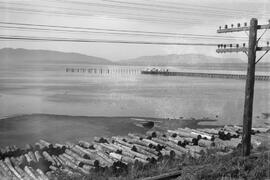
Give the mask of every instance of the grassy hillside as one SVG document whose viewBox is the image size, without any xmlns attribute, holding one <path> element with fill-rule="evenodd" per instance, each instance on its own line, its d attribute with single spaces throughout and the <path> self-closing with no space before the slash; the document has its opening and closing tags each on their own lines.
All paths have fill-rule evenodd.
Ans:
<svg viewBox="0 0 270 180">
<path fill-rule="evenodd" d="M 146 166 L 139 164 L 135 166 L 130 166 L 124 171 L 119 171 L 111 169 L 105 169 L 93 171 L 89 176 L 76 175 L 70 176 L 62 172 L 60 172 L 55 176 L 59 179 L 76 180 L 97 180 L 95 179 L 104 180 L 137 180 L 166 173 L 178 171 L 182 174 L 175 180 L 228 180 L 251 179 L 262 180 L 266 179 L 270 177 L 269 166 L 269 147 L 262 146 L 254 152 L 251 156 L 243 158 L 241 155 L 240 149 L 236 149 L 235 151 L 230 154 L 224 155 L 213 155 L 213 151 L 205 154 L 198 159 L 194 159 L 189 156 L 184 156 L 179 159 L 169 158 L 165 158 L 161 160 L 155 164 L 150 164 Z M 169 179 L 175 179 L 174 177 Z"/>
</svg>

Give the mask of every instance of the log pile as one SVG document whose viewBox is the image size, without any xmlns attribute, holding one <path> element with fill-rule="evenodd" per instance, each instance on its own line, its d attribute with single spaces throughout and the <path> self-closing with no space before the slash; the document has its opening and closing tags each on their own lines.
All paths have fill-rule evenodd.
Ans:
<svg viewBox="0 0 270 180">
<path fill-rule="evenodd" d="M 235 126 L 226 126 L 219 129 L 200 129 L 180 128 L 173 130 L 168 130 L 167 132 L 149 131 L 144 135 L 131 133 L 126 136 L 115 136 L 110 138 L 96 137 L 93 142 L 80 141 L 77 143 L 67 142 L 63 144 L 53 144 L 44 140 L 41 140 L 33 145 L 27 144 L 23 149 L 16 146 L 8 146 L 4 148 L 0 148 L 0 179 L 8 179 L 31 180 L 35 179 L 46 180 L 51 179 L 55 171 L 61 171 L 70 174 L 78 173 L 88 175 L 93 170 L 111 168 L 114 170 L 120 170 L 128 167 L 127 165 L 155 163 L 165 156 L 177 158 L 186 155 L 196 158 L 200 157 L 203 153 L 210 149 L 214 148 L 223 150 L 226 149 L 230 150 L 237 147 L 241 144 L 241 127 Z M 269 137 L 269 130 L 265 128 L 254 128 L 252 138 L 252 146 L 257 147 Z"/>
</svg>

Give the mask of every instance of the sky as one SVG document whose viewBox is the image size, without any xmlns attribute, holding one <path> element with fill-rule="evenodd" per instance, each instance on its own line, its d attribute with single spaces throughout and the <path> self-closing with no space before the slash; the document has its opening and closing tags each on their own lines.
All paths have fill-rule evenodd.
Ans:
<svg viewBox="0 0 270 180">
<path fill-rule="evenodd" d="M 191 43 L 212 43 L 216 44 L 223 43 L 247 43 L 248 37 L 246 32 L 242 32 L 222 34 L 217 34 L 217 29 L 221 26 L 240 23 L 249 22 L 252 17 L 257 18 L 260 24 L 268 24 L 270 17 L 270 0 L 228 0 L 224 1 L 214 0 L 104 0 L 0 0 L 0 14 L 1 18 L 0 22 L 32 24 L 39 25 L 61 26 L 104 29 L 160 32 L 167 33 L 207 35 L 208 39 L 202 38 L 191 38 L 183 35 L 167 37 L 120 34 L 110 34 L 99 31 L 91 32 L 68 32 L 58 31 L 14 28 L 15 25 L 0 24 L 0 35 L 63 38 L 116 40 L 137 41 L 166 42 Z M 174 54 L 202 54 L 210 56 L 223 57 L 225 58 L 238 57 L 246 61 L 247 57 L 244 53 L 236 53 L 216 54 L 216 47 L 204 46 L 151 45 L 98 43 L 56 42 L 11 40 L 0 40 L 0 48 L 4 48 L 8 47 L 15 48 L 38 49 L 54 50 L 68 52 L 75 52 L 105 58 L 114 61 L 144 56 Z M 268 30 L 258 45 L 266 46 L 266 41 L 270 39 L 270 30 Z M 270 55 L 267 55 L 265 59 L 270 62 Z M 212 36 L 222 36 L 218 38 L 212 38 Z M 259 30 L 258 35 L 264 32 Z M 258 56 L 263 53 L 259 52 Z"/>
</svg>

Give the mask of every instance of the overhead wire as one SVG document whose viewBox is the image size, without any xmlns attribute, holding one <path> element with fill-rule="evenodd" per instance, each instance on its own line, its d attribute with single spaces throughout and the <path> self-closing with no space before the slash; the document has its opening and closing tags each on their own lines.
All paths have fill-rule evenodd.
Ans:
<svg viewBox="0 0 270 180">
<path fill-rule="evenodd" d="M 206 10 L 211 10 L 218 11 L 226 13 L 232 13 L 234 12 L 238 14 L 241 13 L 258 14 L 266 14 L 264 13 L 258 12 L 253 10 L 245 9 L 234 9 L 218 6 L 214 6 L 200 5 L 203 3 L 191 4 L 180 2 L 171 2 L 173 1 L 169 2 L 170 6 L 170 8 L 176 8 L 180 7 L 182 8 L 186 6 L 187 7 L 194 8 L 192 9 L 199 8 L 199 10 L 205 9 Z M 156 5 L 158 2 L 161 8 L 162 7 L 169 7 L 167 2 L 155 0 L 148 0 L 143 2 L 148 2 L 152 3 L 148 5 L 150 5 L 154 3 Z M 102 1 L 121 2 L 123 1 L 111 0 L 99 0 Z M 126 3 L 128 2 L 124 2 L 122 3 Z M 267 15 L 269 15 L 268 13 Z"/>
<path fill-rule="evenodd" d="M 1 22 L 0 20 L 0 24 L 11 25 L 13 26 L 6 26 L 0 25 L 1 28 L 13 29 L 17 29 L 19 30 L 23 29 L 28 30 L 34 30 L 53 31 L 64 32 L 85 33 L 89 33 L 106 34 L 123 35 L 140 36 L 161 37 L 175 37 L 188 38 L 207 39 L 229 39 L 227 40 L 235 39 L 244 40 L 247 38 L 241 37 L 231 37 L 233 36 L 225 37 L 212 35 L 194 34 L 167 33 L 162 32 L 144 31 L 140 31 L 120 30 L 113 29 L 97 28 L 73 27 L 65 26 L 54 26 L 38 24 L 19 23 Z M 57 28 L 62 28 L 60 29 L 55 29 Z"/>
<path fill-rule="evenodd" d="M 4 35 L 0 35 L 0 39 L 7 40 L 20 40 L 39 41 L 46 41 L 65 42 L 70 42 L 89 43 L 109 43 L 128 44 L 136 44 L 155 45 L 181 45 L 200 46 L 216 46 L 219 44 L 213 43 L 192 43 L 174 42 L 169 42 L 149 41 L 137 41 L 121 40 L 117 40 L 97 39 L 84 39 L 70 38 L 66 38 L 48 37 L 44 37 L 24 36 L 13 36 L 7 35 L 9 36 Z"/>
<path fill-rule="evenodd" d="M 240 39 L 244 40 L 244 37 L 226 37 L 216 36 L 204 35 L 190 34 L 168 33 L 161 32 L 141 31 L 119 30 L 112 29 L 92 28 L 78 27 L 56 26 L 44 25 L 36 24 L 18 23 L 14 23 L 0 22 L 0 23 L 14 25 L 20 25 L 16 27 L 14 26 L 1 26 L 1 28 L 13 29 L 18 30 L 27 30 L 50 31 L 63 32 L 86 33 L 93 33 L 123 35 L 141 36 L 162 37 L 176 37 L 193 39 L 216 39 L 220 38 L 229 40 L 234 39 Z M 91 16 L 95 14 L 88 14 L 68 12 L 54 11 L 50 11 L 25 8 L 11 7 L 0 7 L 0 8 L 8 10 L 20 11 L 30 13 L 49 13 L 49 14 L 53 13 L 62 15 L 83 16 Z M 163 22 L 168 23 L 167 19 L 161 19 L 158 16 L 157 19 L 145 19 L 145 16 L 143 16 L 142 19 L 137 17 L 136 18 L 132 17 L 127 18 L 138 20 L 156 22 Z M 103 4 L 97 3 L 93 3 L 77 1 L 83 4 L 87 4 L 90 6 L 99 6 Z M 126 3 L 128 2 L 124 2 L 115 0 L 100 0 L 103 1 L 118 3 Z M 125 6 L 105 5 L 108 7 L 124 8 Z M 51 0 L 46 1 L 58 1 L 68 3 L 76 1 Z M 29 4 L 13 3 L 9 3 L 7 4 L 20 5 L 27 5 Z M 129 3 L 135 5 L 146 5 L 143 3 Z M 67 10 L 81 10 L 83 9 L 63 8 Z M 49 7 L 58 8 L 62 8 L 62 7 L 47 6 Z M 31 38 L 36 40 L 40 37 L 35 37 Z M 145 9 L 143 10 L 154 10 L 149 8 Z M 23 26 L 35 26 L 33 27 L 21 27 Z M 122 13 L 125 15 L 130 15 L 126 13 Z M 56 28 L 65 28 L 63 29 L 54 29 Z M 86 8 L 82 10 L 87 11 Z M 128 8 L 134 8 L 133 6 Z M 91 31 L 95 29 L 95 32 Z M 107 31 L 105 32 L 99 32 L 101 31 Z M 121 40 L 121 42 L 126 42 L 124 41 Z M 22 37 L 18 39 L 23 39 Z M 186 22 L 182 22 L 183 24 Z M 171 22 L 174 23 L 176 22 Z M 40 38 L 43 39 L 45 38 Z M 168 42 L 163 42 L 166 43 Z"/>
<path fill-rule="evenodd" d="M 131 17 L 132 19 L 139 20 L 143 20 L 147 19 L 151 21 L 162 20 L 160 21 L 171 22 L 176 22 L 178 19 L 182 23 L 186 22 L 191 23 L 193 20 L 194 24 L 196 21 L 200 21 L 200 19 L 193 19 L 189 17 L 188 19 L 184 18 L 179 19 L 179 17 L 172 17 L 165 19 L 164 18 L 164 17 L 148 15 L 146 16 L 138 16 L 138 14 L 122 13 L 118 11 L 117 12 L 105 11 L 99 11 L 95 9 L 94 10 L 92 9 L 91 11 L 102 13 L 110 13 L 116 15 L 134 16 L 136 17 Z M 48 0 L 46 1 L 53 2 L 61 2 L 65 4 L 69 3 L 80 4 L 91 6 L 99 6 L 103 8 L 107 6 L 112 7 L 119 8 L 123 8 L 123 6 L 110 5 L 104 4 L 87 2 L 75 1 L 52 0 Z M 65 13 L 65 14 L 70 15 L 77 15 L 81 16 L 90 15 L 95 15 L 93 14 L 89 14 L 89 12 L 90 11 L 86 9 L 70 8 L 55 6 L 42 5 L 41 7 L 55 8 L 65 10 L 76 11 L 80 11 L 80 13 L 79 14 L 73 13 L 69 14 Z M 16 3 L 9 2 L 4 4 L 8 5 L 12 4 L 14 5 L 31 6 L 34 4 Z M 15 9 L 16 8 L 11 9 L 11 7 L 5 7 L 11 10 L 21 11 L 23 10 L 22 8 L 18 9 L 19 8 Z M 187 13 L 192 13 L 193 17 L 195 13 L 201 13 L 201 11 L 188 11 L 189 12 Z M 220 14 L 223 16 L 229 15 L 230 16 L 236 16 L 230 13 Z M 183 13 L 187 12 L 187 11 L 183 11 L 181 8 L 181 11 L 177 11 L 177 13 Z M 212 13 L 210 17 L 212 18 L 216 16 L 211 16 L 214 15 L 219 15 L 216 13 Z M 146 10 L 150 10 L 159 11 L 158 9 L 153 9 L 149 8 Z M 53 13 L 52 11 L 48 12 L 43 10 L 42 12 L 49 13 Z M 84 11 L 88 13 L 88 14 L 82 14 L 81 11 Z M 54 12 L 58 14 L 63 14 L 63 12 Z M 134 10 L 134 7 L 127 7 L 129 8 Z M 173 11 L 167 11 L 167 13 L 171 13 Z M 207 13 L 203 13 L 204 17 Z M 31 9 L 26 10 L 31 12 Z M 157 19 L 152 19 L 154 18 L 159 18 Z M 126 3 L 128 2 L 124 2 L 122 3 Z M 136 11 L 136 6 L 135 9 Z M 138 9 L 141 10 L 143 9 Z"/>
<path fill-rule="evenodd" d="M 214 12 L 207 11 L 201 12 L 203 11 L 189 11 L 195 8 L 187 8 L 183 7 L 179 8 L 170 6 L 160 6 L 156 4 L 148 5 L 148 4 L 132 2 L 113 1 L 103 0 L 101 0 L 107 2 L 111 2 L 115 4 L 111 4 L 98 3 L 88 2 L 77 1 L 65 0 L 47 0 L 45 1 L 55 2 L 59 2 L 66 3 L 64 4 L 70 3 L 78 5 L 78 4 L 90 6 L 96 6 L 104 8 L 104 7 L 111 8 L 136 10 L 140 10 L 156 12 L 161 13 L 172 13 L 181 14 L 185 13 L 190 15 L 190 14 L 194 15 L 195 14 L 200 14 L 207 15 L 205 14 L 212 15 L 221 16 L 234 17 L 236 14 L 239 15 L 239 11 L 238 13 L 231 13 L 219 11 L 215 10 Z M 125 4 L 129 4 L 126 6 L 120 5 L 115 3 Z M 241 12 L 246 15 L 249 13 L 245 12 Z M 166 9 L 166 8 L 170 7 L 170 10 Z M 139 7 L 134 5 L 141 5 Z M 129 6 L 130 5 L 132 5 L 134 6 Z M 148 7 L 150 6 L 151 8 Z"/>
<path fill-rule="evenodd" d="M 83 17 L 88 18 L 92 16 L 96 16 L 98 14 L 91 13 L 93 14 L 73 13 L 67 13 L 58 11 L 42 10 L 38 10 L 26 8 L 19 8 L 1 7 L 0 5 L 0 9 L 7 10 L 8 10 L 8 12 L 12 11 L 18 13 L 22 13 L 33 14 L 38 15 L 36 14 L 43 15 L 47 15 L 52 16 L 57 15 L 71 17 Z M 174 21 L 167 19 L 154 19 L 142 17 L 120 17 L 114 16 L 116 17 L 99 17 L 100 19 L 115 20 L 115 18 L 120 19 L 130 19 L 142 22 L 153 23 L 166 24 L 183 25 L 192 24 L 192 22 L 185 21 L 185 22 L 178 21 Z"/>
<path fill-rule="evenodd" d="M 1 6 L 0 8 L 6 10 L 16 11 L 38 13 L 38 14 L 43 13 L 51 14 L 52 13 L 63 15 L 78 16 L 87 16 L 85 17 L 93 16 L 98 14 L 102 15 L 103 14 L 109 14 L 113 15 L 117 18 L 127 19 L 128 18 L 136 20 L 145 20 L 157 22 L 165 22 L 170 23 L 168 22 L 177 23 L 189 23 L 193 22 L 194 23 L 198 23 L 200 19 L 196 19 L 188 18 L 190 19 L 175 17 L 169 17 L 171 18 L 166 17 L 149 15 L 145 16 L 139 15 L 140 14 L 125 13 L 117 11 L 118 12 L 107 11 L 95 9 L 91 9 L 91 11 L 90 11 L 86 9 L 70 8 L 55 6 L 41 5 L 43 6 L 30 4 L 22 3 L 6 3 L 0 2 L 0 4 L 11 5 L 27 6 L 27 8 L 4 6 L 6 7 Z M 44 9 L 33 9 L 28 7 L 36 7 L 42 8 Z M 107 17 L 102 17 L 105 19 L 111 19 L 113 18 Z M 58 11 L 60 10 L 68 10 L 69 12 Z M 49 10 L 44 8 L 42 7 L 46 7 L 50 9 Z M 57 11 L 53 10 L 52 9 L 57 9 Z M 116 16 L 116 15 L 120 15 L 121 16 Z M 81 13 L 84 12 L 86 13 Z"/>
<path fill-rule="evenodd" d="M 37 5 L 26 3 L 8 2 L 10 3 L 5 3 L 7 5 L 18 5 L 25 6 L 30 7 L 28 6 L 40 7 L 53 8 L 63 10 L 78 11 L 82 12 L 80 11 L 88 12 L 89 14 L 89 9 L 75 8 L 69 8 L 61 6 L 43 5 Z M 96 9 L 91 9 L 91 11 L 95 12 L 112 13 L 124 15 L 134 16 L 138 16 L 138 13 L 134 14 L 128 13 L 122 13 L 118 11 L 116 12 L 107 11 L 101 10 L 103 11 Z M 101 6 L 102 8 L 106 7 L 106 4 L 91 3 L 90 5 L 95 7 L 96 6 Z M 148 17 L 165 18 L 163 17 L 148 15 Z M 69 1 L 62 1 L 66 3 Z M 0 2 L 0 3 L 4 3 L 3 2 Z M 179 17 L 174 17 L 177 18 Z M 180 19 L 183 20 L 185 19 Z M 196 20 L 198 20 L 197 18 Z M 79 5 L 79 2 L 78 3 Z"/>
<path fill-rule="evenodd" d="M 193 40 L 191 39 L 202 40 L 228 40 L 232 41 L 233 40 L 237 40 L 243 42 L 247 41 L 247 39 L 233 38 L 224 38 L 206 37 L 187 36 L 173 36 L 159 35 L 143 34 L 139 34 L 121 33 L 117 33 L 99 32 L 82 31 L 70 30 L 66 30 L 52 29 L 34 28 L 22 27 L 24 28 L 18 27 L 14 27 L 0 26 L 0 30 L 1 28 L 8 29 L 14 29 L 17 31 L 24 31 L 29 32 L 29 30 L 35 30 L 51 32 L 55 32 L 59 33 L 61 32 L 74 33 L 83 33 L 81 32 L 88 33 L 83 35 L 94 34 L 113 35 L 117 35 L 124 36 L 122 35 L 128 36 L 135 37 L 133 36 L 140 37 L 147 37 L 163 38 L 171 38 L 184 39 L 188 39 Z M 36 32 L 38 31 L 33 31 Z"/>
<path fill-rule="evenodd" d="M 30 11 L 34 11 L 36 13 L 55 13 L 59 15 L 84 16 L 92 16 L 96 14 L 89 14 L 88 10 L 84 9 L 78 9 L 61 7 L 49 6 L 45 5 L 45 7 L 61 9 L 76 11 L 85 11 L 88 13 L 86 14 L 69 12 L 71 13 L 66 13 L 54 11 L 48 11 L 40 10 L 36 11 L 32 9 L 26 9 L 10 7 L 4 7 L 6 8 L 1 7 L 2 9 L 6 9 L 19 12 L 23 12 L 27 11 L 29 13 L 34 13 Z M 176 22 L 177 19 L 175 18 L 164 19 L 164 17 L 159 17 L 147 15 L 148 16 L 138 16 L 138 14 L 132 14 L 117 12 L 109 12 L 105 11 L 100 12 L 95 9 L 90 11 L 92 12 L 93 11 L 103 13 L 111 13 L 115 15 L 133 16 L 137 16 L 135 17 L 119 17 L 122 18 L 127 19 L 131 19 L 143 21 L 157 22 L 168 23 L 172 23 Z M 116 8 L 125 8 L 125 6 L 120 6 L 104 4 L 89 2 L 76 1 L 58 0 L 47 0 L 45 1 L 54 2 L 61 2 L 65 4 L 69 3 L 80 4 L 91 6 L 98 6 L 102 7 L 107 6 Z M 140 5 L 145 6 L 145 4 L 143 3 L 129 2 L 125 2 L 114 0 L 101 0 L 99 1 L 118 3 L 124 3 Z M 194 23 L 200 19 L 194 19 L 188 18 L 188 20 L 185 18 L 177 20 L 181 20 L 180 24 L 187 24 L 185 23 L 191 24 L 192 20 L 193 22 Z M 21 5 L 30 6 L 33 4 L 15 3 L 9 2 L 4 4 L 8 5 L 11 4 L 17 5 Z M 188 11 L 188 12 L 193 14 L 198 13 L 202 11 Z M 226 14 L 222 14 L 222 16 L 231 15 L 233 14 L 230 13 L 224 13 Z M 152 8 L 156 6 L 155 2 L 152 6 Z M 151 8 L 149 8 L 145 10 L 154 10 Z M 105 17 L 102 18 L 106 19 L 110 19 L 111 18 Z M 181 11 L 176 11 L 183 13 L 183 12 L 182 8 Z M 127 7 L 132 9 L 135 7 Z M 168 8 L 168 6 L 164 7 Z M 212 15 L 216 15 L 218 14 L 214 14 Z M 169 7 L 172 8 L 170 5 Z M 44 7 L 44 5 L 41 6 Z M 167 11 L 170 12 L 172 11 Z M 213 17 L 215 16 L 210 16 Z"/>
</svg>

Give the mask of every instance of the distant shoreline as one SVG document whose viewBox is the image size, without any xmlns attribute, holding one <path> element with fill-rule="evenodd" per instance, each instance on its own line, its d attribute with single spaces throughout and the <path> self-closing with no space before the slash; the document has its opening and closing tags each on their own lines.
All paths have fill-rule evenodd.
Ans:
<svg viewBox="0 0 270 180">
<path fill-rule="evenodd" d="M 143 119 L 160 120 L 165 120 L 169 118 L 148 117 L 134 116 L 89 116 L 81 115 L 83 116 L 74 115 L 70 115 L 54 114 L 38 113 L 32 113 L 30 114 L 21 114 L 9 115 L 1 117 L 0 116 L 0 120 L 8 119 L 13 118 L 15 118 L 23 116 L 32 116 L 36 115 L 45 116 L 59 116 L 66 117 L 83 118 L 130 118 L 128 119 L 136 118 Z"/>
</svg>

